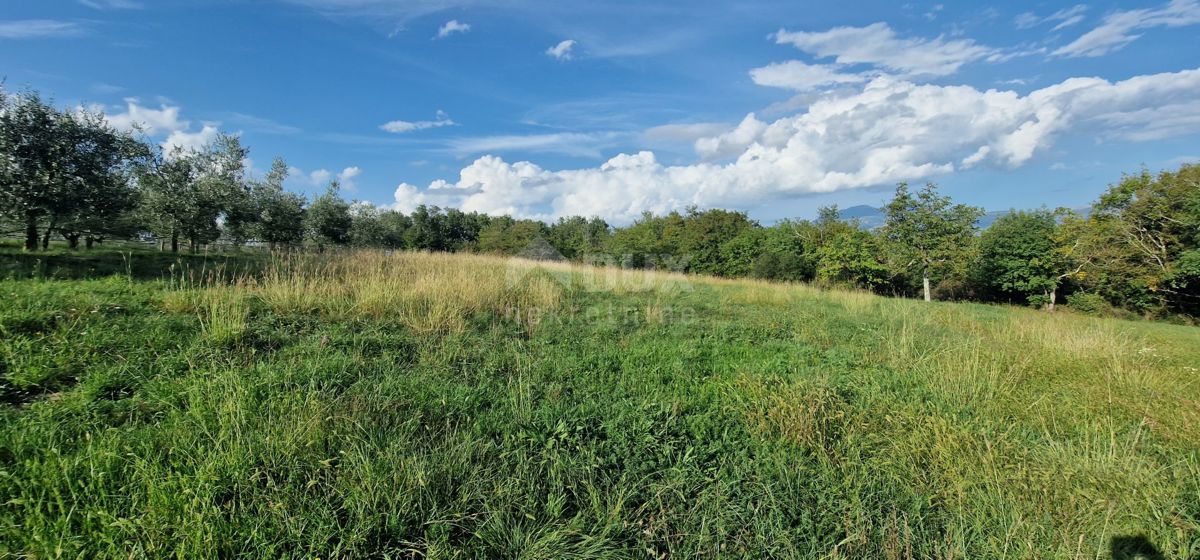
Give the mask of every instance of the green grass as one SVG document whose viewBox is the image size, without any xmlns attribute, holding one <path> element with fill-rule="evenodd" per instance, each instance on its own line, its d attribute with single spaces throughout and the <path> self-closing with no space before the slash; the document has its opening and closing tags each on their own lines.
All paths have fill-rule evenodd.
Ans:
<svg viewBox="0 0 1200 560">
<path fill-rule="evenodd" d="M 1115 547 L 1152 545 L 1170 559 L 1200 556 L 1200 330 L 979 305 L 928 303 L 792 286 L 662 276 L 643 282 L 586 283 L 587 271 L 557 267 L 505 282 L 514 268 L 501 260 L 477 257 L 361 255 L 273 264 L 263 276 L 231 282 L 182 282 L 121 273 L 102 278 L 60 280 L 22 274 L 0 285 L 0 557 L 487 557 L 1108 558 Z"/>
<path fill-rule="evenodd" d="M 185 251 L 175 254 L 153 250 L 142 244 L 129 242 L 111 242 L 93 249 L 68 249 L 60 244 L 53 244 L 48 251 L 25 252 L 17 244 L 0 240 L 0 278 L 17 279 L 25 278 L 48 279 L 86 279 L 117 275 L 139 280 L 198 280 L 213 274 L 232 276 L 257 272 L 265 256 L 251 249 L 233 253 L 189 253 Z"/>
</svg>

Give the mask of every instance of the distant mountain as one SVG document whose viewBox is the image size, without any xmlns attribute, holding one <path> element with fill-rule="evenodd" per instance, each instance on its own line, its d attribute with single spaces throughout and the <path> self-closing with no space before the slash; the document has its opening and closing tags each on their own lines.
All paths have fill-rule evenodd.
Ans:
<svg viewBox="0 0 1200 560">
<path fill-rule="evenodd" d="M 844 220 L 857 220 L 862 228 L 872 230 L 882 227 L 886 221 L 886 216 L 883 209 L 867 205 L 857 205 L 839 210 L 839 217 Z M 981 230 L 989 227 L 999 218 L 1013 212 L 1013 210 L 999 210 L 987 212 L 977 221 L 977 225 Z M 1074 210 L 1085 216 L 1090 212 L 1090 208 L 1082 208 Z"/>
<path fill-rule="evenodd" d="M 857 220 L 862 228 L 869 229 L 875 229 L 883 226 L 885 222 L 885 215 L 882 209 L 867 205 L 858 205 L 843 209 L 839 209 L 839 217 L 843 220 L 852 221 Z"/>
</svg>

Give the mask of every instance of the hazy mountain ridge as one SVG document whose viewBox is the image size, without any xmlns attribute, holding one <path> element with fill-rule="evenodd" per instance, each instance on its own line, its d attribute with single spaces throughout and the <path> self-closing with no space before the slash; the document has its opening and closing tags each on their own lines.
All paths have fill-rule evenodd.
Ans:
<svg viewBox="0 0 1200 560">
<path fill-rule="evenodd" d="M 839 210 L 839 217 L 844 220 L 857 220 L 863 228 L 871 230 L 882 227 L 886 221 L 885 211 L 881 208 L 865 205 L 858 205 Z M 1014 212 L 1021 211 L 1021 209 L 1000 210 L 988 211 L 976 222 L 980 229 L 986 229 L 999 218 Z M 1090 213 L 1091 207 L 1073 208 L 1074 211 L 1083 215 Z"/>
</svg>

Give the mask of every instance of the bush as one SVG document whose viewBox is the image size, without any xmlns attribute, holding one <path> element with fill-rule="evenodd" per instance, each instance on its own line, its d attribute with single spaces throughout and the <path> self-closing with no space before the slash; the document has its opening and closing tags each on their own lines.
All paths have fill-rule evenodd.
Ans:
<svg viewBox="0 0 1200 560">
<path fill-rule="evenodd" d="M 1096 293 L 1078 292 L 1067 297 L 1067 307 L 1074 311 L 1087 315 L 1098 316 L 1111 316 L 1115 314 L 1115 308 L 1102 296 Z"/>
</svg>

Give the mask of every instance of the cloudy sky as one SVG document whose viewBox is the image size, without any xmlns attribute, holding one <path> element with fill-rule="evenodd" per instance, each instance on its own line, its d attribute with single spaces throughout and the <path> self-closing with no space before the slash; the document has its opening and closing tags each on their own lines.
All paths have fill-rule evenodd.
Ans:
<svg viewBox="0 0 1200 560">
<path fill-rule="evenodd" d="M 691 206 L 743 209 L 762 221 L 812 216 L 821 205 L 880 204 L 897 181 L 936 182 L 955 198 L 991 209 L 1085 205 L 1123 172 L 1173 167 L 1200 157 L 1200 0 L 1079 3 L 798 2 L 777 0 L 721 2 L 462 0 L 5 0 L 0 15 L 0 69 L 8 88 L 34 87 L 64 106 L 101 107 L 118 127 L 140 122 L 156 143 L 194 146 L 222 131 L 242 134 L 259 173 L 278 154 L 294 168 L 289 187 L 309 194 L 338 177 L 351 197 L 408 210 L 421 203 L 547 219 L 569 214 L 598 215 L 622 224 L 646 210 L 660 212 Z"/>
</svg>

